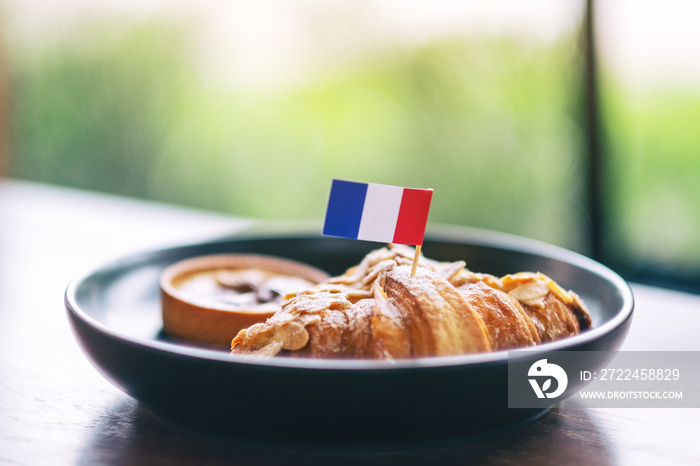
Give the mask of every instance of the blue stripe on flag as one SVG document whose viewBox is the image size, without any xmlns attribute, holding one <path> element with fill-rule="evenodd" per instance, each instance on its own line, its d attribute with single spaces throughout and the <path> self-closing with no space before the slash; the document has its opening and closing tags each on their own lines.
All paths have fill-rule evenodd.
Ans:
<svg viewBox="0 0 700 466">
<path fill-rule="evenodd" d="M 323 232 L 323 235 L 336 236 L 356 239 L 359 231 L 368 184 L 334 179 L 332 183 Z"/>
</svg>

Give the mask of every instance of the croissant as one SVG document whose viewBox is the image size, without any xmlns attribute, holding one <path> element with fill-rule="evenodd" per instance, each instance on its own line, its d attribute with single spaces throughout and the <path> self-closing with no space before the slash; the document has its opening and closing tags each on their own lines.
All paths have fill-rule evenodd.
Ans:
<svg viewBox="0 0 700 466">
<path fill-rule="evenodd" d="M 283 355 L 296 357 L 398 359 L 488 352 L 530 346 L 571 336 L 591 327 L 590 315 L 581 299 L 573 292 L 564 290 L 545 274 L 527 272 L 497 277 L 468 270 L 464 261 L 440 262 L 420 256 L 415 276 L 410 276 L 414 250 L 408 246 L 391 245 L 370 252 L 357 266 L 304 292 L 289 295 L 278 311 L 266 321 L 242 330 L 232 339 L 232 353 L 274 356 Z"/>
</svg>

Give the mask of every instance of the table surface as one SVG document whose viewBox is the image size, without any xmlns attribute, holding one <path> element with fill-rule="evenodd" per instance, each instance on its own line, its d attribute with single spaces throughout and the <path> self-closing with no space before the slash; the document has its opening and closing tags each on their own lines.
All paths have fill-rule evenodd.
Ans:
<svg viewBox="0 0 700 466">
<path fill-rule="evenodd" d="M 413 450 L 376 452 L 288 450 L 250 446 L 207 439 L 168 425 L 102 378 L 82 354 L 69 329 L 63 305 L 63 294 L 70 279 L 86 268 L 137 251 L 216 238 L 239 231 L 255 223 L 249 220 L 143 201 L 14 180 L 0 180 L 0 464 L 350 464 L 582 464 L 700 464 L 700 409 L 664 408 L 581 409 L 566 400 L 539 420 L 514 432 L 476 441 Z M 700 323 L 700 296 L 632 284 L 636 305 L 633 325 L 622 350 L 700 350 L 700 339 L 695 334 Z"/>
</svg>

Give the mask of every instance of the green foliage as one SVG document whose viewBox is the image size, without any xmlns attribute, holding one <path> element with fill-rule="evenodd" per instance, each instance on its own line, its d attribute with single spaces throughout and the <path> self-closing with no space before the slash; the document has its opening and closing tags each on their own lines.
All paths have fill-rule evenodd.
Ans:
<svg viewBox="0 0 700 466">
<path fill-rule="evenodd" d="M 636 93 L 618 87 L 613 79 L 606 79 L 603 98 L 610 166 L 609 216 L 618 227 L 611 230 L 610 254 L 620 260 L 631 257 L 648 267 L 686 271 L 696 270 L 700 261 L 700 199 L 700 158 L 698 154 L 700 135 L 695 126 L 700 119 L 700 95 L 668 88 Z"/>
<path fill-rule="evenodd" d="M 177 29 L 150 23 L 126 30 L 107 25 L 85 31 L 80 42 L 55 44 L 15 63 L 13 124 L 14 174 L 20 177 L 183 204 L 240 215 L 271 219 L 322 218 L 332 177 L 435 189 L 430 222 L 477 226 L 511 232 L 579 249 L 583 248 L 581 201 L 583 186 L 577 59 L 574 39 L 536 46 L 513 39 L 456 38 L 419 48 L 377 52 L 297 87 L 252 91 L 243 87 L 210 88 L 196 74 L 187 46 L 187 35 Z"/>
<path fill-rule="evenodd" d="M 148 196 L 161 144 L 169 124 L 168 115 L 175 107 L 169 99 L 178 92 L 172 78 L 182 79 L 183 68 L 177 55 L 171 51 L 162 31 L 147 27 L 131 30 L 129 34 L 114 37 L 110 28 L 96 27 L 85 33 L 89 40 L 73 43 L 56 44 L 49 48 L 28 53 L 13 63 L 12 137 L 15 175 L 42 181 L 138 196 Z M 169 30 L 167 39 L 177 40 L 177 36 Z"/>
</svg>

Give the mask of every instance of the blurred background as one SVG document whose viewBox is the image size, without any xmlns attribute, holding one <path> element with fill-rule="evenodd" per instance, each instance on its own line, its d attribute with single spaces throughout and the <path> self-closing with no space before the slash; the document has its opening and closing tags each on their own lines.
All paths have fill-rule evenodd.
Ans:
<svg viewBox="0 0 700 466">
<path fill-rule="evenodd" d="M 700 292 L 700 91 L 700 3 L 681 0 L 493 0 L 258 0 L 254 2 L 227 0 L 0 0 L 0 176 L 148 199 L 236 215 L 278 220 L 323 217 L 332 177 L 435 189 L 429 222 L 481 227 L 538 239 L 590 255 L 633 280 Z"/>
</svg>

